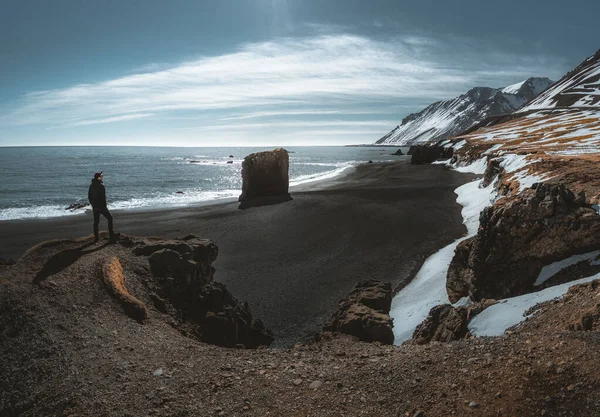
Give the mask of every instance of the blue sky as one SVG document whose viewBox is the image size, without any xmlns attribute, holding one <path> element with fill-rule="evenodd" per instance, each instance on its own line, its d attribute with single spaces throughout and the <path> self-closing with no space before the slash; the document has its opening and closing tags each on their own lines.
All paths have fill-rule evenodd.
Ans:
<svg viewBox="0 0 600 417">
<path fill-rule="evenodd" d="M 485 1 L 311 0 L 213 0 L 128 1 L 2 0 L 0 10 L 0 145 L 153 145 L 170 146 L 309 145 L 371 143 L 400 123 L 403 117 L 435 101 L 456 96 L 475 86 L 503 87 L 532 76 L 547 76 L 555 80 L 600 48 L 595 30 L 600 9 L 599 1 Z"/>
</svg>

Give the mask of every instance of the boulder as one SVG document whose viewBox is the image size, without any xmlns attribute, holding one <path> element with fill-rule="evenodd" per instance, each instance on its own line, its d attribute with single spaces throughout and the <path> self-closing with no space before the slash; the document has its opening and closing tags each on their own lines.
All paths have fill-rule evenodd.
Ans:
<svg viewBox="0 0 600 417">
<path fill-rule="evenodd" d="M 393 328 L 393 320 L 389 315 L 392 298 L 391 284 L 373 280 L 359 282 L 352 291 L 347 299 L 341 301 L 338 310 L 333 316 L 330 325 L 326 326 L 325 330 L 352 335 L 366 342 L 380 342 L 384 344 L 392 344 L 394 340 Z"/>
<path fill-rule="evenodd" d="M 468 307 L 457 307 L 447 304 L 435 306 L 430 311 L 427 317 L 415 330 L 412 337 L 412 342 L 416 344 L 426 344 L 433 341 L 438 342 L 449 342 L 470 337 L 470 333 L 468 329 L 468 323 L 478 314 L 487 308 L 497 303 L 497 300 L 485 299 Z"/>
<path fill-rule="evenodd" d="M 281 147 L 270 151 L 254 153 L 245 157 L 242 166 L 242 192 L 239 198 L 241 208 L 253 205 L 259 205 L 292 200 L 289 191 L 289 156 L 287 151 Z"/>
<path fill-rule="evenodd" d="M 74 210 L 82 209 L 90 205 L 88 204 L 90 203 L 74 203 L 65 208 L 65 210 L 76 211 Z"/>
<path fill-rule="evenodd" d="M 427 317 L 415 330 L 413 334 L 412 341 L 417 344 L 426 344 L 432 341 L 444 342 L 448 342 L 465 338 L 468 333 L 468 319 L 467 308 L 461 307 L 456 308 L 448 304 L 435 306 L 431 309 Z"/>
<path fill-rule="evenodd" d="M 485 298 L 500 299 L 524 294 L 535 290 L 534 284 L 543 266 L 577 254 L 600 249 L 600 216 L 586 204 L 583 196 L 577 196 L 563 184 L 542 183 L 513 197 L 505 198 L 483 210 L 480 216 L 480 225 L 477 235 L 460 243 L 456 249 L 447 273 L 447 290 L 450 301 L 454 302 L 467 295 L 473 300 Z"/>
<path fill-rule="evenodd" d="M 397 155 L 401 156 L 404 155 L 404 154 L 401 149 L 399 149 L 394 153 L 390 155 Z"/>
</svg>

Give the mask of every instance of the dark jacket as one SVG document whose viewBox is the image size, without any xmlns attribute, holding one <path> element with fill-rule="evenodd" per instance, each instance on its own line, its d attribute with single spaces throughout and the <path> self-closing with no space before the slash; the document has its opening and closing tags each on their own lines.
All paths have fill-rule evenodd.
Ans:
<svg viewBox="0 0 600 417">
<path fill-rule="evenodd" d="M 88 199 L 93 209 L 103 209 L 107 207 L 106 197 L 104 184 L 100 180 L 96 179 L 92 179 L 91 185 L 90 185 L 88 193 Z"/>
</svg>

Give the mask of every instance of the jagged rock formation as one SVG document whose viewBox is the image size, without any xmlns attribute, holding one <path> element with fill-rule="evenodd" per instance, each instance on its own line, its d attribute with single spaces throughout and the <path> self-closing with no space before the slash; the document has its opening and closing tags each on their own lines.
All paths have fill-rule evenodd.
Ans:
<svg viewBox="0 0 600 417">
<path fill-rule="evenodd" d="M 536 190 L 527 190 L 517 195 L 501 200 L 492 206 L 485 208 L 480 217 L 480 225 L 477 235 L 460 243 L 457 248 L 447 274 L 447 290 L 450 301 L 455 302 L 465 295 L 476 301 L 485 298 L 501 299 L 533 291 L 535 282 L 543 266 L 568 257 L 574 254 L 587 252 L 600 248 L 600 217 L 587 203 L 583 192 L 576 196 L 563 184 L 538 184 Z"/>
<path fill-rule="evenodd" d="M 508 114 L 514 111 L 549 87 L 553 82 L 547 78 L 530 78 L 522 82 L 500 89 L 485 87 L 476 87 L 468 91 L 467 93 L 453 99 L 433 103 L 420 112 L 412 114 L 404 118 L 401 124 L 375 143 L 380 144 L 408 145 L 442 140 L 459 134 L 491 117 Z"/>
<path fill-rule="evenodd" d="M 453 154 L 453 149 L 449 147 L 445 148 L 441 146 L 433 145 L 415 145 L 410 147 L 409 153 L 411 156 L 411 165 L 427 164 L 431 163 L 439 159 L 448 159 L 452 158 Z"/>
<path fill-rule="evenodd" d="M 254 153 L 245 157 L 242 166 L 242 193 L 239 197 L 240 204 L 240 208 L 277 202 L 287 201 L 291 199 L 289 192 L 289 156 L 287 150 L 280 148 L 269 151 Z"/>
<path fill-rule="evenodd" d="M 470 337 L 471 335 L 468 329 L 469 322 L 478 314 L 487 308 L 497 303 L 497 300 L 488 299 L 484 299 L 479 302 L 473 304 L 467 307 L 455 307 L 449 304 L 445 304 L 436 306 L 431 309 L 427 317 L 415 330 L 412 337 L 412 343 L 421 345 L 433 342 L 449 342 Z"/>
<path fill-rule="evenodd" d="M 417 344 L 425 344 L 433 341 L 444 342 L 448 342 L 461 339 L 466 337 L 468 333 L 468 327 L 467 310 L 464 306 L 456 308 L 448 304 L 434 306 L 430 311 L 427 318 L 414 330 L 412 341 Z"/>
<path fill-rule="evenodd" d="M 254 320 L 247 303 L 240 303 L 226 288 L 223 284 L 213 281 L 215 270 L 212 265 L 218 254 L 218 248 L 210 241 L 190 235 L 180 240 L 144 240 L 134 243 L 133 254 L 140 256 L 147 256 L 151 271 L 154 279 L 147 282 L 151 297 L 156 307 L 161 311 L 170 313 L 176 318 L 181 328 L 195 335 L 202 341 L 227 347 L 242 346 L 248 348 L 254 348 L 272 343 L 274 339 L 272 334 L 264 325 L 261 320 Z"/>
<path fill-rule="evenodd" d="M 136 246 L 132 253 L 139 256 L 149 256 L 149 264 L 154 275 L 163 278 L 171 278 L 183 281 L 190 285 L 200 286 L 213 281 L 215 271 L 212 265 L 218 255 L 218 248 L 210 240 L 202 239 L 190 235 L 178 240 L 164 240 L 152 241 L 142 240 L 132 243 Z"/>
<path fill-rule="evenodd" d="M 391 307 L 392 295 L 391 285 L 380 281 L 371 280 L 359 282 L 351 292 L 348 297 L 340 302 L 338 310 L 333 316 L 330 324 L 324 330 L 348 334 L 367 342 L 377 341 L 386 344 L 392 344 L 394 339 L 392 328 L 394 320 L 390 318 L 389 313 Z"/>
<path fill-rule="evenodd" d="M 536 110 L 563 108 L 598 108 L 600 105 L 600 49 L 595 54 L 589 57 L 577 67 L 568 73 L 557 82 L 541 94 L 523 106 L 518 112 L 524 113 Z"/>
</svg>

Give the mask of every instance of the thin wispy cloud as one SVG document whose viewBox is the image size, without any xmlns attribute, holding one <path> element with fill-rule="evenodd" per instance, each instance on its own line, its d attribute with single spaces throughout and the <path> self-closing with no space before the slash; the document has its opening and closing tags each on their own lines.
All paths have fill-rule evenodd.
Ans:
<svg viewBox="0 0 600 417">
<path fill-rule="evenodd" d="M 99 124 L 132 122 L 140 123 L 171 118 L 170 128 L 190 127 L 183 119 L 197 116 L 207 120 L 205 129 L 223 129 L 209 120 L 214 111 L 218 116 L 215 120 L 228 121 L 230 125 L 243 124 L 245 119 L 272 118 L 264 127 L 287 126 L 271 121 L 282 116 L 330 115 L 337 118 L 341 114 L 368 115 L 372 106 L 376 114 L 385 105 L 431 102 L 457 95 L 476 85 L 503 86 L 531 76 L 541 75 L 542 68 L 552 72 L 545 57 L 524 57 L 491 51 L 474 43 L 457 43 L 412 35 L 384 40 L 346 34 L 323 34 L 306 38 L 286 38 L 244 45 L 237 52 L 211 57 L 205 57 L 163 69 L 165 64 L 147 66 L 148 71 L 97 83 L 76 85 L 69 88 L 35 92 L 25 95 L 12 112 L 0 119 L 2 124 L 39 125 L 46 127 L 79 127 Z M 399 119 L 380 121 L 363 121 L 386 130 L 382 124 L 390 122 L 392 128 Z M 306 122 L 287 127 L 309 128 L 317 122 Z M 338 122 L 334 120 L 316 127 L 336 127 Z M 184 113 L 180 125 L 175 120 Z M 358 106 L 365 110 L 351 110 Z M 323 105 L 326 109 L 314 110 Z"/>
<path fill-rule="evenodd" d="M 394 120 L 353 121 L 339 121 L 317 121 L 295 122 L 286 122 L 278 121 L 263 123 L 248 123 L 229 125 L 231 124 L 213 125 L 207 125 L 191 127 L 186 127 L 181 129 L 188 129 L 201 131 L 218 130 L 229 130 L 233 128 L 242 129 L 286 128 L 298 128 L 307 129 L 328 127 L 335 126 L 360 127 L 364 126 L 386 128 L 394 124 Z"/>
<path fill-rule="evenodd" d="M 153 116 L 153 113 L 136 113 L 134 114 L 126 115 L 110 117 L 99 119 L 93 119 L 74 122 L 69 123 L 51 128 L 64 128 L 81 126 L 119 122 L 139 119 Z"/>
</svg>

